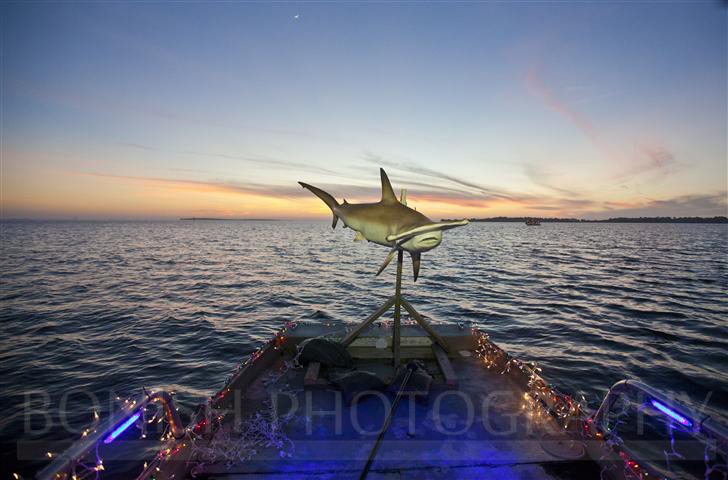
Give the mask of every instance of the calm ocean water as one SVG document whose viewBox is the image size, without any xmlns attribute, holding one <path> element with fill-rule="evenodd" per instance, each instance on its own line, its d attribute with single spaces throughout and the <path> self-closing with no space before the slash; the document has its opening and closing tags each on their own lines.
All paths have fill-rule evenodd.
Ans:
<svg viewBox="0 0 728 480">
<path fill-rule="evenodd" d="M 0 323 L 0 403 L 5 408 L 0 425 L 4 465 L 17 465 L 17 440 L 77 438 L 60 421 L 74 428 L 92 423 L 94 409 L 89 393 L 99 397 L 102 416 L 111 391 L 121 395 L 137 394 L 142 386 L 162 386 L 175 390 L 182 407 L 191 408 L 218 389 L 235 366 L 290 319 L 339 323 L 362 320 L 393 292 L 394 267 L 378 277 L 373 276 L 388 250 L 373 244 L 354 242 L 352 230 L 331 230 L 329 220 L 310 222 L 0 222 Z M 473 322 L 489 332 L 494 341 L 519 358 L 538 361 L 546 378 L 565 392 L 584 393 L 594 409 L 610 385 L 623 378 L 637 378 L 663 390 L 685 392 L 696 406 L 710 394 L 707 410 L 728 417 L 728 227 L 724 225 L 632 224 L 546 224 L 537 228 L 513 223 L 478 223 L 446 232 L 442 246 L 424 255 L 420 279 L 413 287 L 408 257 L 403 290 L 422 313 L 442 322 Z M 50 430 L 33 434 L 26 429 L 41 429 L 48 424 Z M 26 426 L 26 410 L 37 410 Z"/>
</svg>

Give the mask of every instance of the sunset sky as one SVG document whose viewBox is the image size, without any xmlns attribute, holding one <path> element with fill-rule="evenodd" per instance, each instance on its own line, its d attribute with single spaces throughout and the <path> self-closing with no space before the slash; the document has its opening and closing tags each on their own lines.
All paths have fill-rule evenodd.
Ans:
<svg viewBox="0 0 728 480">
<path fill-rule="evenodd" d="M 1 201 L 3 218 L 175 218 L 185 216 L 307 218 L 329 215 L 326 206 L 295 182 L 306 181 L 350 202 L 378 200 L 380 165 L 387 170 L 396 190 L 407 187 L 409 204 L 434 219 L 507 215 L 603 217 L 659 215 L 728 215 L 726 141 L 727 9 L 718 2 L 590 3 L 248 3 L 2 3 L 2 129 Z"/>
</svg>

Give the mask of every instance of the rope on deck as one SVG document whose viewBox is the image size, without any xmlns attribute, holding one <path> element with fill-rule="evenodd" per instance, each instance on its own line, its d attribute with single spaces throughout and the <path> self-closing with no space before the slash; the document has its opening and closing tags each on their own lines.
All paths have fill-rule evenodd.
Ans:
<svg viewBox="0 0 728 480">
<path fill-rule="evenodd" d="M 390 409 L 377 439 L 370 454 L 364 469 L 361 473 L 359 480 L 365 480 L 373 462 L 382 440 L 384 437 L 391 423 L 392 418 L 401 397 L 413 372 L 417 369 L 417 365 L 413 361 L 407 364 L 407 371 L 398 392 Z M 401 252 L 400 254 L 400 268 L 401 266 Z"/>
</svg>

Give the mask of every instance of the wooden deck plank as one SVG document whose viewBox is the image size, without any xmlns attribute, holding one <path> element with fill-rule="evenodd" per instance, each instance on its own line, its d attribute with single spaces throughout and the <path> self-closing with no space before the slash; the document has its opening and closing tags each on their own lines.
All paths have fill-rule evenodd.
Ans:
<svg viewBox="0 0 728 480">
<path fill-rule="evenodd" d="M 391 348 L 380 349 L 369 347 L 350 347 L 346 349 L 353 358 L 376 359 L 389 359 L 394 358 L 394 353 Z M 432 350 L 428 347 L 406 347 L 400 349 L 400 359 L 423 359 L 432 358 L 433 356 Z"/>
<path fill-rule="evenodd" d="M 341 332 L 340 338 L 346 337 L 343 331 L 347 324 L 330 326 L 312 322 L 302 322 L 286 332 L 283 348 L 286 353 L 295 355 L 297 346 L 308 338 Z M 451 352 L 462 350 L 473 350 L 478 347 L 476 338 L 469 328 L 463 328 L 454 324 L 445 324 L 439 323 L 431 325 L 447 344 Z M 391 325 L 370 326 L 371 328 L 362 330 L 357 337 L 348 342 L 348 347 L 357 346 L 360 339 L 374 339 L 369 341 L 374 342 L 379 338 L 383 337 L 387 339 L 389 348 L 391 348 L 392 330 Z M 413 324 L 401 324 L 401 345 L 405 347 L 408 337 L 429 337 L 417 323 Z M 349 328 L 355 328 L 360 325 L 349 324 Z"/>
<path fill-rule="evenodd" d="M 446 353 L 438 344 L 433 344 L 431 348 L 434 354 L 435 358 L 442 373 L 445 378 L 446 385 L 456 388 L 458 385 L 458 380 L 453 368 Z"/>
</svg>

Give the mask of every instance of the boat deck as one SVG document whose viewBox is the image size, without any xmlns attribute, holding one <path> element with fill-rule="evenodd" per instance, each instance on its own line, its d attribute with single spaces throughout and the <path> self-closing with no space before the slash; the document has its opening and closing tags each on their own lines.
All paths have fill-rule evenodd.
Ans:
<svg viewBox="0 0 728 480">
<path fill-rule="evenodd" d="M 589 460 L 575 459 L 562 428 L 550 418 L 534 418 L 524 404 L 524 391 L 510 376 L 487 370 L 473 351 L 472 335 L 453 326 L 436 326 L 438 331 L 453 347 L 444 367 L 423 331 L 415 327 L 403 327 L 402 357 L 417 357 L 434 380 L 428 396 L 402 396 L 367 479 L 421 479 L 476 478 L 523 479 L 592 478 L 599 475 L 599 468 Z M 359 478 L 399 385 L 393 385 L 388 391 L 363 396 L 349 404 L 345 395 L 325 380 L 327 371 L 323 366 L 316 381 L 305 368 L 288 368 L 292 355 L 290 347 L 249 384 L 233 404 L 234 413 L 244 421 L 271 408 L 271 395 L 277 396 L 276 410 L 281 417 L 292 412 L 291 420 L 280 423 L 285 435 L 294 443 L 259 447 L 250 460 L 206 465 L 194 478 L 225 479 L 294 479 Z M 390 382 L 394 376 L 390 349 L 374 346 L 378 338 L 392 338 L 387 328 L 373 327 L 348 347 L 355 358 L 355 369 L 373 372 Z M 322 327 L 307 326 L 289 333 L 288 340 L 293 343 L 319 332 Z M 228 417 L 216 437 L 220 440 L 232 433 L 237 421 Z"/>
</svg>

